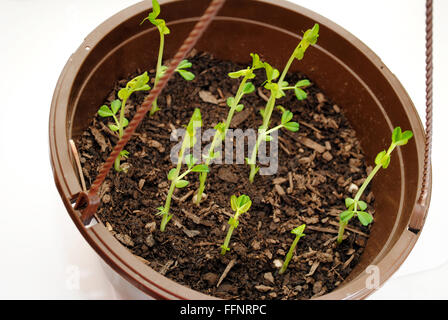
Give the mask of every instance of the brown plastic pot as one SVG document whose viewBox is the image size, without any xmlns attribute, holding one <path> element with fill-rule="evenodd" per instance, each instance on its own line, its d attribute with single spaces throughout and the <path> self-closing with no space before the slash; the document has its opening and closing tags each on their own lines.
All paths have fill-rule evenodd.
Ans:
<svg viewBox="0 0 448 320">
<path fill-rule="evenodd" d="M 389 168 L 380 172 L 372 186 L 376 199 L 376 213 L 371 235 L 359 264 L 339 288 L 321 297 L 325 299 L 363 299 L 376 289 L 366 285 L 370 280 L 367 267 L 372 264 L 379 268 L 379 283 L 383 284 L 398 268 L 409 254 L 418 238 L 429 204 L 429 195 L 423 207 L 416 205 L 420 190 L 423 168 L 424 130 L 412 102 L 400 83 L 375 54 L 353 35 L 320 15 L 285 1 L 251 0 L 228 0 L 198 44 L 196 49 L 213 53 L 216 57 L 249 64 L 249 53 L 256 52 L 262 54 L 266 60 L 279 67 L 283 66 L 298 41 L 300 33 L 318 22 L 321 27 L 318 45 L 308 51 L 305 63 L 294 64 L 292 71 L 303 71 L 336 103 L 340 106 L 356 131 L 368 160 L 389 144 L 394 125 L 413 130 L 415 136 L 406 147 L 397 149 Z M 124 78 L 138 68 L 148 70 L 155 67 L 158 47 L 158 32 L 148 24 L 139 26 L 149 10 L 150 2 L 146 1 L 130 7 L 113 16 L 93 31 L 71 57 L 63 70 L 54 93 L 50 115 L 50 140 L 51 160 L 57 187 L 68 212 L 81 233 L 98 254 L 114 271 L 115 280 L 123 278 L 134 286 L 122 285 L 132 297 L 141 297 L 142 293 L 154 298 L 175 299 L 205 299 L 214 298 L 185 287 L 163 276 L 141 262 L 114 238 L 101 223 L 87 230 L 79 220 L 80 213 L 71 207 L 82 188 L 68 143 L 69 139 L 77 137 L 86 128 L 116 80 Z M 172 31 L 166 41 L 165 58 L 173 56 L 208 4 L 208 0 L 172 1 L 161 1 L 163 16 Z M 409 231 L 409 222 L 413 214 L 422 222 L 415 230 Z M 119 291 L 121 286 L 120 280 L 116 286 Z"/>
</svg>

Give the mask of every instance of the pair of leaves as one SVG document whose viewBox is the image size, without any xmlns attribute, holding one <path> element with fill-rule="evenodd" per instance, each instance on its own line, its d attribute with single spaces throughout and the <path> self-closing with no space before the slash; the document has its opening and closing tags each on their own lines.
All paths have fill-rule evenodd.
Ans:
<svg viewBox="0 0 448 320">
<path fill-rule="evenodd" d="M 251 79 L 255 78 L 255 74 L 252 72 L 257 69 L 263 68 L 265 67 L 263 61 L 262 63 L 258 54 L 251 53 L 252 61 L 252 66 L 241 70 L 229 73 L 228 74 L 229 77 L 235 79 L 241 77 L 247 77 L 247 79 Z"/>
<path fill-rule="evenodd" d="M 160 33 L 166 35 L 170 33 L 170 31 L 166 24 L 165 20 L 161 19 L 156 19 L 159 15 L 161 11 L 160 6 L 157 0 L 152 0 L 152 4 L 153 10 L 141 23 L 142 23 L 147 20 L 157 27 Z"/>
<path fill-rule="evenodd" d="M 291 121 L 293 117 L 293 113 L 288 110 L 285 110 L 282 115 L 281 122 L 282 126 L 286 129 L 293 132 L 297 132 L 299 129 L 299 123 Z"/>
<path fill-rule="evenodd" d="M 295 86 L 294 91 L 296 96 L 299 101 L 304 100 L 307 98 L 307 93 L 301 88 L 309 86 L 311 84 L 310 81 L 305 79 L 306 80 L 301 80 L 296 83 Z"/>
<path fill-rule="evenodd" d="M 295 228 L 291 231 L 291 233 L 296 235 L 298 237 L 302 237 L 306 235 L 303 233 L 306 227 L 305 223 L 300 226 Z"/>
<path fill-rule="evenodd" d="M 354 199 L 350 198 L 346 198 L 345 200 L 345 204 L 348 209 L 340 214 L 340 218 L 341 222 L 347 223 L 352 217 L 356 214 L 356 215 L 361 223 L 365 226 L 369 225 L 373 220 L 373 218 L 369 213 L 364 211 L 367 209 L 367 205 L 368 204 L 363 201 L 355 201 Z M 358 211 L 358 207 L 359 209 L 361 211 Z"/>
<path fill-rule="evenodd" d="M 406 145 L 408 142 L 413 136 L 413 135 L 412 131 L 408 130 L 404 132 L 403 133 L 400 127 L 396 127 L 393 132 L 392 137 L 392 143 L 396 145 L 401 146 Z"/>
<path fill-rule="evenodd" d="M 107 105 L 105 105 L 101 106 L 98 112 L 98 114 L 102 117 L 113 117 L 116 115 L 122 104 L 120 100 L 116 99 L 116 100 L 112 101 L 110 109 Z M 115 124 L 108 124 L 108 126 L 113 132 L 119 131 L 120 126 L 119 122 Z M 128 126 L 129 122 L 127 118 L 123 118 L 122 121 L 122 128 L 124 128 Z"/>
<path fill-rule="evenodd" d="M 182 60 L 179 64 L 177 68 L 176 67 L 176 72 L 178 72 L 185 80 L 190 81 L 194 80 L 195 79 L 195 75 L 191 72 L 185 69 L 187 69 L 192 67 L 192 63 L 187 60 Z"/>
<path fill-rule="evenodd" d="M 248 196 L 243 194 L 238 197 L 234 195 L 231 196 L 231 207 L 233 211 L 234 211 L 238 214 L 242 214 L 246 212 L 251 208 L 252 202 Z"/>
<path fill-rule="evenodd" d="M 189 172 L 208 173 L 209 169 L 207 165 L 203 164 L 194 165 L 197 163 L 197 159 L 195 158 L 190 154 L 186 156 L 185 157 L 185 162 L 187 165 L 188 169 L 186 173 L 187 175 Z M 187 180 L 179 179 L 177 180 L 178 177 L 176 168 L 172 168 L 169 172 L 167 176 L 168 180 L 172 181 L 175 180 L 175 184 L 176 188 L 182 188 L 186 187 L 189 183 Z"/>
<path fill-rule="evenodd" d="M 151 89 L 151 87 L 147 84 L 149 80 L 149 77 L 146 71 L 143 74 L 136 77 L 129 81 L 126 85 L 126 87 L 121 89 L 118 93 L 118 97 L 123 101 L 127 100 L 132 93 L 138 91 L 146 91 Z"/>
</svg>

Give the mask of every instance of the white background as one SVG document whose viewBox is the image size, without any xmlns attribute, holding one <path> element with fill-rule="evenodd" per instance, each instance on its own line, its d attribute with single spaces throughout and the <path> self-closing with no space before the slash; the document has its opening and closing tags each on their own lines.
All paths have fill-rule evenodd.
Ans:
<svg viewBox="0 0 448 320">
<path fill-rule="evenodd" d="M 73 225 L 60 199 L 54 184 L 50 165 L 48 141 L 48 121 L 51 98 L 59 75 L 68 58 L 95 27 L 115 13 L 137 2 L 133 0 L 0 0 L 1 47 L 0 54 L 0 79 L 1 105 L 0 121 L 0 299 L 113 299 L 118 297 L 104 275 L 98 258 Z M 448 299 L 445 287 L 448 283 L 448 251 L 446 247 L 446 219 L 444 182 L 448 176 L 444 160 L 448 154 L 443 142 L 448 136 L 444 133 L 447 114 L 447 81 L 441 77 L 448 72 L 447 63 L 441 59 L 448 56 L 447 39 L 448 26 L 446 20 L 448 13 L 448 0 L 435 0 L 435 55 L 434 104 L 435 110 L 433 168 L 434 175 L 431 209 L 422 235 L 413 251 L 401 268 L 371 299 Z M 368 45 L 398 77 L 410 95 L 420 114 L 424 118 L 425 67 L 424 60 L 424 0 L 293 0 L 298 4 L 317 12 L 344 27 Z M 80 279 L 79 288 L 70 281 L 79 273 Z"/>
</svg>

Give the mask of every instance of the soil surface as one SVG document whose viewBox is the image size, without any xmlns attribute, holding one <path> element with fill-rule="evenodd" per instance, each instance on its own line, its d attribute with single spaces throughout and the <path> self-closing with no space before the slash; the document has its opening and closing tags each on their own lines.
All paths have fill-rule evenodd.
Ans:
<svg viewBox="0 0 448 320">
<path fill-rule="evenodd" d="M 172 219 L 163 233 L 159 231 L 161 217 L 156 215 L 158 207 L 164 204 L 169 186 L 167 172 L 175 166 L 170 160 L 171 148 L 181 141 L 169 141 L 173 131 L 187 124 L 195 107 L 201 108 L 204 131 L 227 117 L 226 98 L 235 94 L 240 80 L 227 77 L 227 73 L 248 67 L 229 62 L 217 60 L 205 53 L 190 56 L 196 78 L 188 83 L 176 74 L 158 100 L 161 110 L 151 117 L 147 116 L 126 148 L 130 153 L 129 158 L 121 162 L 129 169 L 127 173 L 111 171 L 100 191 L 102 202 L 98 212 L 99 218 L 116 238 L 146 264 L 172 280 L 203 293 L 226 299 L 307 299 L 328 293 L 340 285 L 358 262 L 368 239 L 369 228 L 363 227 L 356 218 L 350 222 L 345 241 L 338 247 L 335 242 L 338 228 L 338 215 L 344 208 L 344 198 L 355 194 L 371 168 L 367 168 L 355 133 L 341 111 L 341 107 L 334 104 L 313 84 L 307 88 L 308 98 L 299 102 L 292 91 L 276 102 L 294 113 L 293 121 L 300 122 L 300 130 L 295 133 L 282 130 L 279 134 L 279 168 L 275 175 L 257 175 L 253 184 L 248 183 L 249 167 L 244 164 L 213 164 L 208 176 L 206 190 L 207 197 L 199 207 L 192 204 L 192 197 L 198 186 L 198 175 L 192 172 L 185 178 L 191 182 L 188 187 L 176 190 L 171 207 Z M 117 136 L 106 127 L 111 119 L 97 117 L 77 141 L 86 182 L 90 185 L 117 141 Z M 267 91 L 259 90 L 243 98 L 244 110 L 235 116 L 232 126 L 242 129 L 257 128 L 263 123 L 258 110 L 265 106 Z M 243 215 L 231 239 L 229 252 L 222 257 L 220 250 L 228 229 L 228 220 L 233 213 L 230 206 L 230 196 L 244 194 L 251 198 L 253 203 L 248 213 Z M 294 238 L 290 231 L 305 222 L 305 237 L 301 238 L 287 270 L 282 276 L 278 272 Z M 131 119 L 146 93 L 138 92 L 131 96 L 126 110 L 127 118 Z M 109 105 L 117 96 L 117 91 L 127 83 L 126 79 L 118 82 L 104 102 Z M 373 194 L 367 190 L 365 200 L 369 205 L 369 212 L 373 214 Z M 286 79 L 290 84 L 306 77 L 299 74 L 289 74 Z M 271 126 L 279 124 L 281 114 L 278 110 L 272 114 Z M 253 81 L 258 88 L 264 80 L 264 73 L 260 73 Z"/>
</svg>

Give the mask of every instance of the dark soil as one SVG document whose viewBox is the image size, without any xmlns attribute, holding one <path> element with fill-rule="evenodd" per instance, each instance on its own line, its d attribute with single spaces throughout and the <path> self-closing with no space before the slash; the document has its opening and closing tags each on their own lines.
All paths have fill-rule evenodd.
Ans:
<svg viewBox="0 0 448 320">
<path fill-rule="evenodd" d="M 341 284 L 358 262 L 366 243 L 370 231 L 354 219 L 342 245 L 336 246 L 335 241 L 338 228 L 338 215 L 344 208 L 344 198 L 355 194 L 367 173 L 363 155 L 355 133 L 341 111 L 314 85 L 307 88 L 308 99 L 298 102 L 292 92 L 277 102 L 294 113 L 294 121 L 300 122 L 300 130 L 296 133 L 281 131 L 279 139 L 279 168 L 277 174 L 270 176 L 257 175 L 253 184 L 248 183 L 249 169 L 248 165 L 212 165 L 206 188 L 207 197 L 200 207 L 191 204 L 193 193 L 198 187 L 197 174 L 192 173 L 186 178 L 191 182 L 188 187 L 177 190 L 171 207 L 173 217 L 164 233 L 159 231 L 160 217 L 156 215 L 158 206 L 163 206 L 169 186 L 166 173 L 175 166 L 170 162 L 170 150 L 178 141 L 169 141 L 172 130 L 187 124 L 195 107 L 201 107 L 204 131 L 227 117 L 226 98 L 235 94 L 240 80 L 227 78 L 227 73 L 247 67 L 215 59 L 206 54 L 196 54 L 190 58 L 197 79 L 187 83 L 178 74 L 173 78 L 159 99 L 160 110 L 152 117 L 147 116 L 126 148 L 131 154 L 124 162 L 128 168 L 127 174 L 111 171 L 100 191 L 102 203 L 98 211 L 99 218 L 118 240 L 149 266 L 175 281 L 203 293 L 226 299 L 305 299 L 322 295 L 331 291 Z M 97 116 L 91 125 L 77 141 L 84 173 L 88 185 L 92 182 L 118 139 L 107 127 L 108 120 Z M 232 213 L 229 197 L 246 193 L 254 202 L 249 212 L 241 217 L 240 224 L 233 234 L 230 245 L 231 249 L 224 257 L 219 252 L 227 232 L 227 222 Z M 258 128 L 262 121 L 258 110 L 264 106 L 263 91 L 258 91 L 243 98 L 245 110 L 237 114 L 232 125 L 242 129 Z M 299 242 L 296 253 L 285 274 L 279 276 L 278 271 L 294 238 L 290 231 L 303 223 L 307 224 L 306 235 Z M 130 97 L 127 113 L 130 120 L 146 94 L 141 92 Z M 115 99 L 117 90 L 125 85 L 126 79 L 118 82 L 105 103 Z M 296 83 L 303 75 L 294 74 L 287 77 L 288 83 Z M 274 112 L 271 124 L 279 124 L 280 112 Z M 369 209 L 373 207 L 373 193 L 366 193 Z M 257 87 L 264 81 L 264 73 L 253 80 Z M 225 274 L 227 266 L 231 269 Z"/>
</svg>

